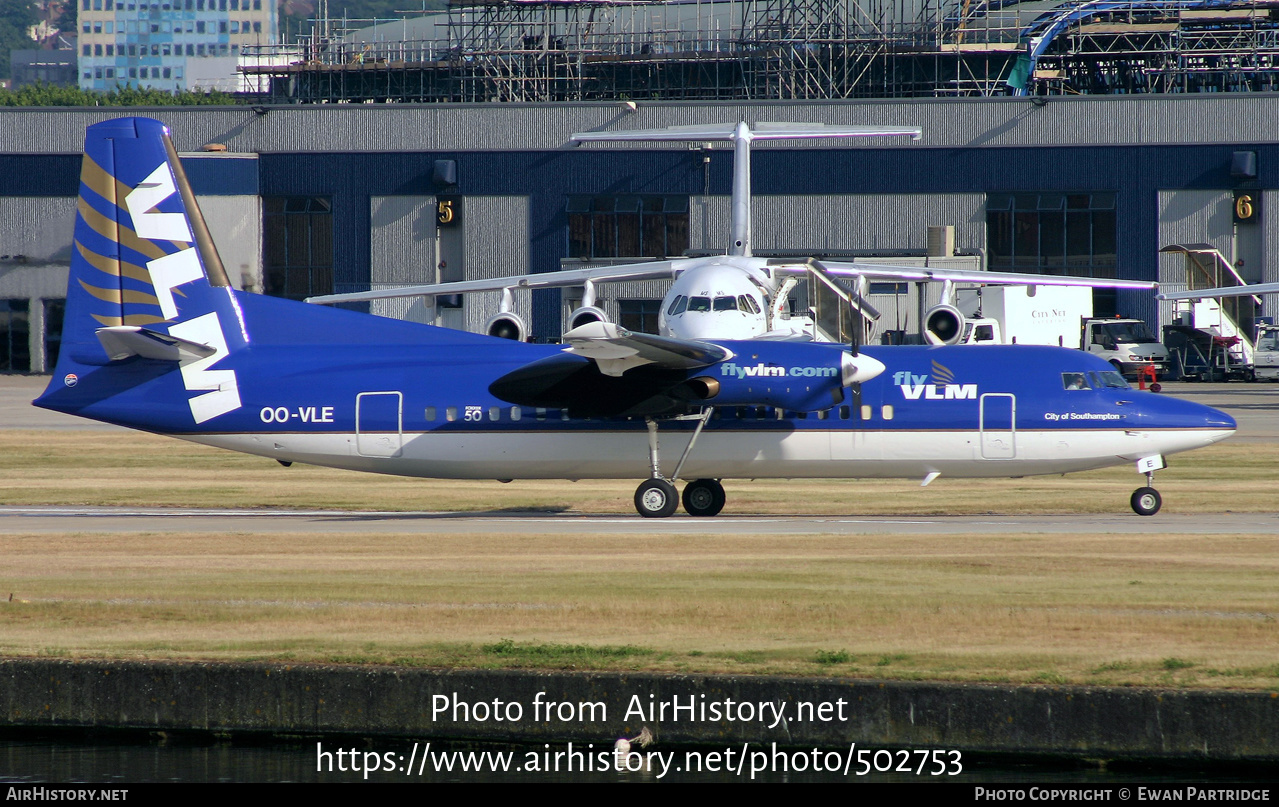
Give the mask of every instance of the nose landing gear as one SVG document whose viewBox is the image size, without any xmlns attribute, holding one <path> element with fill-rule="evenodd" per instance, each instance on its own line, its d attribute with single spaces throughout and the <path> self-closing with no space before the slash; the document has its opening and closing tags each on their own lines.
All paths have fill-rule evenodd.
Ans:
<svg viewBox="0 0 1279 807">
<path fill-rule="evenodd" d="M 1162 499 L 1158 491 L 1153 487 L 1154 471 L 1167 466 L 1161 455 L 1156 457 L 1144 458 L 1138 461 L 1138 469 L 1145 473 L 1147 486 L 1136 489 L 1130 499 L 1130 505 L 1135 513 L 1142 516 L 1151 516 L 1159 512 L 1162 504 Z"/>
<path fill-rule="evenodd" d="M 1130 501 L 1133 511 L 1139 515 L 1146 516 L 1154 515 L 1160 510 L 1162 502 L 1160 494 L 1155 488 L 1147 486 L 1139 488 L 1133 492 Z"/>
</svg>

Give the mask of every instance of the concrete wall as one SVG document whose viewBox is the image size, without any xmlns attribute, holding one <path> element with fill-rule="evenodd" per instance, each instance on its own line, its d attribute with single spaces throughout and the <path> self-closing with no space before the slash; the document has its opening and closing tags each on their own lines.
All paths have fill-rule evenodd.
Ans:
<svg viewBox="0 0 1279 807">
<path fill-rule="evenodd" d="M 611 745 L 616 737 L 634 737 L 647 726 L 662 750 L 681 744 L 775 743 L 797 747 L 940 748 L 968 753 L 1049 754 L 1091 759 L 1140 758 L 1269 762 L 1279 761 L 1279 700 L 1273 693 L 889 682 L 835 679 L 513 671 L 438 670 L 345 666 L 84 661 L 13 659 L 0 661 L 0 726 L 10 729 L 81 728 L 411 736 L 415 739 L 450 738 L 523 742 L 570 741 Z M 676 703 L 735 703 L 785 708 L 787 719 L 706 719 L 669 709 Z M 521 720 L 478 720 L 470 710 L 453 712 L 453 702 L 492 704 L 495 699 L 520 705 Z M 602 704 L 599 708 L 566 720 L 532 719 L 539 692 L 543 701 Z M 814 704 L 812 714 L 800 718 L 800 703 Z M 664 717 L 648 711 L 667 703 Z M 815 710 L 818 704 L 830 704 L 825 716 Z"/>
</svg>

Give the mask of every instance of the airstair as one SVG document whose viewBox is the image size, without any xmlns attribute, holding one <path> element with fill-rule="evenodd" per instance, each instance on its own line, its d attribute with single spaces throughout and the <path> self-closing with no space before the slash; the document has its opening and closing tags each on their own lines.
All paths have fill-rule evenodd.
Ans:
<svg viewBox="0 0 1279 807">
<path fill-rule="evenodd" d="M 1182 376 L 1196 376 L 1202 380 L 1251 377 L 1255 350 L 1256 317 L 1261 301 L 1257 296 L 1247 295 L 1238 297 L 1175 301 L 1173 311 L 1174 324 L 1164 327 L 1164 343 L 1180 365 Z M 1211 244 L 1174 244 L 1163 247 L 1159 252 L 1185 255 L 1186 277 L 1185 291 L 1246 285 L 1245 281 L 1226 257 Z"/>
</svg>

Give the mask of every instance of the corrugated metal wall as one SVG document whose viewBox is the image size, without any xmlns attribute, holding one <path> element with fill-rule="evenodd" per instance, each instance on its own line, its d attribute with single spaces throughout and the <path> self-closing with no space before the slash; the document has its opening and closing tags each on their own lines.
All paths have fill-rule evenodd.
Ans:
<svg viewBox="0 0 1279 807">
<path fill-rule="evenodd" d="M 755 250 L 797 250 L 816 253 L 843 250 L 924 250 L 927 246 L 927 227 L 953 224 L 956 228 L 956 248 L 964 250 L 985 250 L 985 194 L 894 194 L 779 196 L 755 196 L 752 200 L 752 243 Z M 693 250 L 723 250 L 727 245 L 730 217 L 730 196 L 697 196 L 690 203 L 690 243 Z"/>
<path fill-rule="evenodd" d="M 207 142 L 225 143 L 233 151 L 265 153 L 294 152 L 436 150 L 543 150 L 565 146 L 572 132 L 610 128 L 627 129 L 735 121 L 795 121 L 852 124 L 917 125 L 924 128 L 924 141 L 900 147 L 992 147 L 1052 145 L 1205 144 L 1242 141 L 1260 143 L 1279 142 L 1273 122 L 1279 115 L 1279 96 L 1241 93 L 1215 95 L 1053 98 L 1041 108 L 1021 98 L 887 100 L 882 101 L 643 103 L 632 114 L 619 104 L 597 103 L 543 105 L 499 104 L 471 105 L 329 105 L 272 107 L 262 116 L 245 107 L 8 109 L 0 111 L 0 153 L 68 154 L 80 151 L 86 125 L 126 114 L 142 114 L 163 120 L 171 127 L 178 150 L 197 150 Z M 880 148 L 885 143 L 872 140 L 852 147 Z"/>
<path fill-rule="evenodd" d="M 529 273 L 529 229 L 530 201 L 527 196 L 468 196 L 465 200 L 463 219 L 465 253 L 463 274 L 469 279 L 482 279 Z M 500 293 L 470 294 L 465 297 L 465 321 L 468 330 L 480 331 L 490 318 L 500 312 Z M 533 297 L 525 291 L 513 294 L 514 311 L 528 324 L 532 322 Z"/>
</svg>

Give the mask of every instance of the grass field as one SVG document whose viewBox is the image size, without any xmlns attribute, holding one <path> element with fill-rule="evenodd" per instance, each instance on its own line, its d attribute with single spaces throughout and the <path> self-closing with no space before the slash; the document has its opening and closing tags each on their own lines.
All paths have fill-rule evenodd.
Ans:
<svg viewBox="0 0 1279 807">
<path fill-rule="evenodd" d="M 289 660 L 416 665 L 760 673 L 911 679 L 1279 689 L 1279 560 L 1275 535 L 726 536 L 273 534 L 0 534 L 0 653 L 11 656 Z M 501 511 L 524 509 L 630 513 L 633 482 L 441 483 L 294 467 L 152 436 L 110 432 L 0 432 L 0 502 L 7 504 L 103 504 Z M 1140 476 L 1122 469 L 1059 478 L 974 481 L 940 480 L 925 490 L 910 482 L 729 482 L 730 513 L 843 513 L 1123 512 Z M 1224 444 L 1180 458 L 1157 479 L 1169 511 L 1273 510 L 1272 499 L 1238 494 L 1268 477 L 1266 447 Z"/>
</svg>

